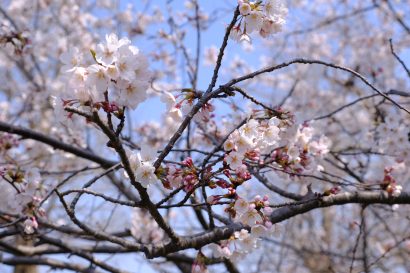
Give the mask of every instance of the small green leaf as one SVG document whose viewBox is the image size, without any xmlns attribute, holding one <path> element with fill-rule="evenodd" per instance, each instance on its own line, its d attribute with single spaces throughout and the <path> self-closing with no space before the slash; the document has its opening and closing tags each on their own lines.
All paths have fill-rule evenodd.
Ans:
<svg viewBox="0 0 410 273">
<path fill-rule="evenodd" d="M 96 56 L 96 52 L 92 49 L 90 49 L 90 52 L 92 56 L 96 63 L 101 64 L 97 61 Z"/>
</svg>

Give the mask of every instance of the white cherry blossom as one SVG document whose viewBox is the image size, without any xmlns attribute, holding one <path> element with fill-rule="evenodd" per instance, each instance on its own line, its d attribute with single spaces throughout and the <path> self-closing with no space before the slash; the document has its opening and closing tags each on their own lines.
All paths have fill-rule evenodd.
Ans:
<svg viewBox="0 0 410 273">
<path fill-rule="evenodd" d="M 248 202 L 241 198 L 239 198 L 235 201 L 234 208 L 237 213 L 242 214 L 249 210 L 249 206 Z"/>
<path fill-rule="evenodd" d="M 263 16 L 261 12 L 256 10 L 254 10 L 250 12 L 248 16 L 245 17 L 246 28 L 246 32 L 249 33 L 253 33 L 251 32 L 257 31 L 261 28 L 263 21 Z"/>
<path fill-rule="evenodd" d="M 253 208 L 250 207 L 247 211 L 240 216 L 240 221 L 245 224 L 251 226 L 253 226 L 259 223 L 262 223 L 263 220 L 261 216 L 257 210 Z"/>
<path fill-rule="evenodd" d="M 242 161 L 244 157 L 242 153 L 236 152 L 230 152 L 226 157 L 225 159 L 227 164 L 229 165 L 231 169 L 235 170 L 241 167 L 242 165 Z"/>
<path fill-rule="evenodd" d="M 73 48 L 69 48 L 69 50 L 63 53 L 60 57 L 60 61 L 64 64 L 61 69 L 62 71 L 66 72 L 70 72 L 81 64 L 82 58 L 82 54 L 78 48 L 76 47 L 71 47 Z"/>
<path fill-rule="evenodd" d="M 251 10 L 251 5 L 250 7 L 249 3 L 243 2 L 239 4 L 239 10 L 241 15 L 246 16 L 250 14 Z"/>
<path fill-rule="evenodd" d="M 146 188 L 150 185 L 156 183 L 158 180 L 156 175 L 155 174 L 155 167 L 151 164 L 147 162 L 143 162 L 137 169 L 135 174 L 136 178 L 136 179 L 142 186 Z"/>
<path fill-rule="evenodd" d="M 100 93 L 107 91 L 108 87 L 109 80 L 110 80 L 107 74 L 107 70 L 106 67 L 96 64 L 95 64 L 88 67 L 87 70 L 88 75 L 86 81 L 87 86 L 91 88 L 95 86 L 97 92 Z"/>
</svg>

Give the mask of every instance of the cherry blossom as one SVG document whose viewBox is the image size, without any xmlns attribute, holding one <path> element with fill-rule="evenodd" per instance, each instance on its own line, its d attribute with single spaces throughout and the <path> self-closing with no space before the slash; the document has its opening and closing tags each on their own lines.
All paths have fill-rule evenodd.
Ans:
<svg viewBox="0 0 410 273">
<path fill-rule="evenodd" d="M 237 272 L 256 269 L 261 272 L 278 272 L 371 272 L 380 268 L 404 273 L 408 266 L 402 254 L 406 248 L 410 169 L 409 66 L 409 21 L 405 15 L 410 11 L 403 1 L 326 1 L 238 0 L 226 5 L 220 1 L 145 1 L 141 3 L 123 2 L 117 5 L 113 0 L 83 1 L 16 1 L 7 1 L 0 9 L 0 76 L 2 83 L 0 94 L 0 195 L 1 263 L 7 270 L 38 271 L 58 268 L 77 272 L 102 271 L 117 273 L 136 268 L 147 271 Z"/>
<path fill-rule="evenodd" d="M 245 41 L 250 43 L 251 41 L 249 34 L 258 31 L 261 37 L 266 38 L 271 35 L 282 31 L 282 27 L 286 21 L 285 19 L 288 13 L 288 10 L 282 0 L 251 1 L 247 0 L 238 0 L 238 6 L 240 14 L 244 18 L 244 22 L 237 25 L 231 33 L 231 39 L 242 42 Z"/>
<path fill-rule="evenodd" d="M 27 234 L 33 234 L 38 227 L 38 224 L 35 218 L 36 217 L 30 217 L 24 221 L 24 232 Z"/>
<path fill-rule="evenodd" d="M 227 164 L 231 167 L 231 169 L 235 170 L 242 166 L 243 154 L 236 152 L 232 152 L 228 154 L 225 160 L 226 160 Z"/>
</svg>

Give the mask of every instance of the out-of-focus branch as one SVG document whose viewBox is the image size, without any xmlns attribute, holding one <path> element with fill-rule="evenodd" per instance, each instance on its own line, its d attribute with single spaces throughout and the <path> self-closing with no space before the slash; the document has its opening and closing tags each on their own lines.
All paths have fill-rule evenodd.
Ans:
<svg viewBox="0 0 410 273">
<path fill-rule="evenodd" d="M 71 262 L 66 262 L 46 257 L 20 257 L 16 256 L 14 257 L 0 259 L 0 263 L 12 266 L 23 265 L 45 265 L 50 267 L 50 268 L 70 270 L 76 272 L 90 273 L 89 272 L 97 273 L 102 272 L 94 269 L 91 271 L 91 267 L 78 264 Z"/>
<path fill-rule="evenodd" d="M 383 0 L 386 2 L 389 9 L 395 18 L 396 20 L 403 28 L 409 35 L 410 33 L 410 27 L 404 22 L 402 18 L 396 11 L 394 7 L 390 1 L 388 0 Z"/>
<path fill-rule="evenodd" d="M 27 139 L 32 139 L 46 144 L 52 147 L 72 154 L 77 156 L 94 162 L 100 164 L 103 168 L 108 168 L 116 164 L 116 162 L 107 159 L 99 156 L 89 151 L 68 144 L 46 135 L 29 129 L 13 125 L 0 121 L 0 131 L 7 132 L 11 134 L 19 135 Z"/>
<path fill-rule="evenodd" d="M 282 196 L 293 200 L 297 200 L 298 201 L 303 199 L 303 196 L 301 195 L 286 191 L 278 187 L 269 181 L 268 180 L 266 177 L 261 174 L 250 169 L 251 174 L 256 178 L 266 187 L 270 190 Z"/>
<path fill-rule="evenodd" d="M 407 73 L 407 74 L 410 79 L 410 71 L 409 69 L 404 62 L 397 54 L 394 49 L 392 41 L 392 39 L 389 39 L 390 46 L 391 52 L 399 63 L 401 64 L 403 68 Z"/>
</svg>

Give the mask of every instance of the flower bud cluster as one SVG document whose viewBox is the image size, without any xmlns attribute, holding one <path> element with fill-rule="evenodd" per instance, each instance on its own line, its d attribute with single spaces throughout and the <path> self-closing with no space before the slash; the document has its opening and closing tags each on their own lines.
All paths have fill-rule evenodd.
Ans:
<svg viewBox="0 0 410 273">
<path fill-rule="evenodd" d="M 181 162 L 181 167 L 177 168 L 173 165 L 168 166 L 167 174 L 165 178 L 165 184 L 169 186 L 169 188 L 178 188 L 182 186 L 186 192 L 191 191 L 195 186 L 195 185 L 199 183 L 198 174 L 198 170 L 195 166 L 193 162 L 192 158 L 188 157 Z"/>
</svg>

